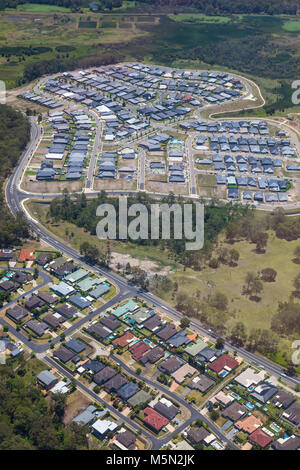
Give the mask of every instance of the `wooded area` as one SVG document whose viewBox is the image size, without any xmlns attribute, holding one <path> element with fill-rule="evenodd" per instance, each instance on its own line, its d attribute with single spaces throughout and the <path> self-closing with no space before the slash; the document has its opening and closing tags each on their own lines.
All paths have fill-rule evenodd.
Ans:
<svg viewBox="0 0 300 470">
<path fill-rule="evenodd" d="M 0 246 L 1 248 L 20 243 L 21 239 L 28 237 L 29 233 L 27 224 L 22 213 L 18 214 L 16 218 L 11 214 L 5 202 L 5 198 L 3 192 L 3 186 L 4 180 L 10 173 L 13 168 L 16 164 L 30 137 L 30 126 L 28 120 L 19 112 L 5 105 L 0 105 Z"/>
</svg>

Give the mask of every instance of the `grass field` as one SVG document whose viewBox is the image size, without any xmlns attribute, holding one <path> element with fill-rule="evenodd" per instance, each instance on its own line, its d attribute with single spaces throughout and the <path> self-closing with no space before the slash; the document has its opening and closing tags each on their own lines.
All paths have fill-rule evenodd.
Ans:
<svg viewBox="0 0 300 470">
<path fill-rule="evenodd" d="M 227 23 L 231 21 L 231 17 L 219 16 L 208 16 L 203 14 L 199 14 L 195 13 L 196 14 L 181 14 L 175 15 L 173 14 L 168 16 L 172 19 L 177 22 L 186 22 L 193 21 L 203 23 L 209 23 L 222 24 Z"/>
<path fill-rule="evenodd" d="M 300 21 L 288 21 L 283 24 L 283 29 L 290 32 L 300 32 Z"/>
<path fill-rule="evenodd" d="M 219 292 L 226 294 L 229 302 L 229 318 L 226 324 L 228 332 L 237 321 L 242 321 L 245 325 L 249 334 L 252 328 L 270 329 L 272 318 L 277 311 L 279 301 L 287 301 L 293 290 L 293 280 L 300 271 L 300 267 L 292 261 L 295 247 L 300 245 L 298 241 L 288 242 L 277 238 L 274 233 L 270 231 L 266 254 L 257 254 L 254 245 L 246 241 L 239 241 L 232 246 L 239 251 L 240 257 L 236 268 L 221 264 L 217 270 L 207 267 L 200 271 L 196 271 L 171 262 L 168 258 L 166 252 L 154 247 L 145 248 L 133 245 L 129 243 L 111 242 L 111 250 L 129 254 L 133 257 L 140 259 L 149 259 L 163 266 L 172 265 L 172 269 L 167 277 L 179 286 L 178 291 L 193 299 L 199 291 L 204 298 Z M 34 217 L 39 219 L 48 229 L 71 244 L 78 249 L 81 243 L 85 240 L 92 242 L 101 249 L 104 242 L 90 235 L 82 229 L 68 223 L 63 222 L 52 225 L 47 220 L 46 214 L 48 210 L 46 205 L 32 202 L 27 205 Z M 274 268 L 278 275 L 274 283 L 263 282 L 264 288 L 260 301 L 254 301 L 241 294 L 247 273 L 252 272 L 257 273 L 265 268 Z M 286 366 L 286 358 L 292 354 L 291 345 L 292 341 L 298 338 L 282 337 L 280 340 L 278 356 L 273 359 Z M 159 294 L 163 299 L 173 305 L 177 303 L 172 288 Z M 223 246 L 231 248 L 220 236 L 218 246 Z M 70 240 L 65 233 L 66 229 L 75 234 Z M 266 216 L 262 213 L 258 213 L 255 217 L 262 218 Z"/>
<path fill-rule="evenodd" d="M 58 12 L 64 13 L 71 12 L 70 8 L 53 5 L 41 4 L 26 3 L 22 5 L 18 5 L 17 10 L 23 12 L 41 13 Z"/>
</svg>

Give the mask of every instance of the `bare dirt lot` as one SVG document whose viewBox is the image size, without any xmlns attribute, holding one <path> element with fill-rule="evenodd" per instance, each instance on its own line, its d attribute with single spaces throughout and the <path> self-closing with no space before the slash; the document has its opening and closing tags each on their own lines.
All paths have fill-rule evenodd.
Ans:
<svg viewBox="0 0 300 470">
<path fill-rule="evenodd" d="M 22 186 L 26 191 L 39 194 L 46 193 L 50 194 L 53 193 L 62 193 L 63 189 L 68 189 L 69 192 L 78 192 L 82 190 L 83 185 L 83 181 L 36 181 L 34 175 L 25 175 L 23 179 Z"/>
<path fill-rule="evenodd" d="M 111 252 L 111 266 L 113 270 L 117 270 L 117 266 L 119 265 L 123 268 L 125 268 L 128 262 L 132 267 L 138 267 L 142 269 L 151 275 L 157 274 L 167 276 L 170 270 L 170 267 L 166 267 L 162 269 L 159 269 L 159 265 L 154 262 L 149 260 L 140 260 L 132 257 L 128 254 L 123 254 L 115 252 Z"/>
<path fill-rule="evenodd" d="M 168 183 L 147 181 L 146 186 L 147 191 L 152 192 L 159 193 L 168 194 L 172 192 L 175 194 L 182 195 L 187 195 L 189 194 L 188 185 L 187 183 L 183 184 L 184 183 Z"/>
</svg>

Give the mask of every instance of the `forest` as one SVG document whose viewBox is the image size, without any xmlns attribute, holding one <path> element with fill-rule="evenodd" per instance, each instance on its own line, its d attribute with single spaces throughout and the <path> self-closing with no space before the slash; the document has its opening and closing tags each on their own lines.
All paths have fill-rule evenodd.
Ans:
<svg viewBox="0 0 300 470">
<path fill-rule="evenodd" d="M 5 202 L 3 191 L 3 185 L 5 178 L 7 178 L 16 164 L 30 137 L 30 126 L 28 120 L 19 112 L 5 105 L 0 105 L 0 246 L 1 248 L 20 243 L 23 238 L 27 238 L 29 234 L 28 227 L 23 215 L 21 213 L 15 218 L 10 212 Z"/>
<path fill-rule="evenodd" d="M 171 240 L 161 240 L 161 232 L 162 226 L 160 220 L 160 239 L 156 240 L 146 239 L 130 240 L 132 243 L 144 246 L 156 246 L 162 249 L 167 249 L 171 258 L 178 262 L 190 267 L 198 268 L 200 262 L 199 258 L 210 252 L 213 244 L 216 240 L 218 234 L 225 229 L 229 222 L 234 223 L 251 213 L 252 209 L 247 206 L 241 206 L 229 204 L 219 204 L 217 201 L 205 207 L 205 242 L 204 249 L 199 252 L 194 252 L 186 251 L 185 247 L 186 239 L 177 240 L 171 237 Z M 108 198 L 104 190 L 96 198 L 88 201 L 84 194 L 71 197 L 66 191 L 62 198 L 57 198 L 52 201 L 50 205 L 49 215 L 55 220 L 62 220 L 70 222 L 80 227 L 82 227 L 93 235 L 96 235 L 96 226 L 100 219 L 96 215 L 96 210 L 99 205 L 108 202 L 114 205 L 118 219 L 119 213 L 119 198 Z M 144 193 L 140 193 L 128 197 L 128 207 L 136 203 L 144 204 L 147 207 L 150 218 L 150 205 L 158 202 Z M 167 204 L 171 205 L 176 203 L 183 207 L 183 199 L 171 194 L 161 199 L 160 204 Z M 173 231 L 174 225 L 174 220 L 171 216 L 171 234 Z M 129 223 L 133 218 L 128 217 Z M 128 240 L 119 240 L 125 243 Z M 193 221 L 195 224 L 195 218 L 193 215 Z M 149 219 L 149 231 L 151 225 Z"/>
<path fill-rule="evenodd" d="M 21 357 L 16 360 L 8 360 L 7 364 L 0 367 L 0 450 L 87 450 L 88 446 L 86 435 L 87 429 L 74 423 L 64 427 L 63 420 L 66 407 L 66 396 L 61 394 L 52 395 L 49 402 L 34 384 L 34 373 L 28 371 L 30 362 Z"/>
<path fill-rule="evenodd" d="M 169 10 L 184 9 L 191 11 L 191 9 L 210 15 L 247 14 L 266 14 L 270 15 L 277 14 L 296 14 L 299 8 L 299 4 L 298 0 L 231 0 L 139 0 L 135 2 L 139 6 L 145 6 L 146 12 L 153 7 L 157 13 L 157 8 L 162 10 L 166 8 Z M 77 9 L 81 7 L 85 7 L 89 5 L 89 0 L 32 0 L 31 3 L 40 3 L 67 7 L 73 9 Z M 22 4 L 26 3 L 25 0 L 0 0 L 0 10 L 7 8 L 14 8 Z M 102 0 L 96 2 L 100 7 L 104 7 L 110 9 L 121 6 L 122 2 L 119 0 Z"/>
</svg>

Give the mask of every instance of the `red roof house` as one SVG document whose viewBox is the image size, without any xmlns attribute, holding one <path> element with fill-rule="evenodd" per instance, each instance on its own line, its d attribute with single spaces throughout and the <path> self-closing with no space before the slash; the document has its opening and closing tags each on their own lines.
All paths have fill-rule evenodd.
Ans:
<svg viewBox="0 0 300 470">
<path fill-rule="evenodd" d="M 26 249 L 21 249 L 20 254 L 18 260 L 19 262 L 23 262 L 29 260 L 34 260 L 35 258 L 34 254 L 34 250 Z"/>
<path fill-rule="evenodd" d="M 273 438 L 268 435 L 261 429 L 257 429 L 252 433 L 250 434 L 249 439 L 251 442 L 258 445 L 262 448 L 266 447 L 268 445 L 272 442 Z"/>
<path fill-rule="evenodd" d="M 239 364 L 236 360 L 227 354 L 224 354 L 214 361 L 209 367 L 212 370 L 218 374 L 220 372 L 224 369 L 231 370 L 237 367 Z"/>
<path fill-rule="evenodd" d="M 169 420 L 156 411 L 150 407 L 147 407 L 144 411 L 144 422 L 151 428 L 156 432 L 158 432 L 165 426 L 169 423 Z"/>
<path fill-rule="evenodd" d="M 132 355 L 135 360 L 139 360 L 144 354 L 146 352 L 150 349 L 150 345 L 142 341 L 140 341 L 129 348 Z"/>
<path fill-rule="evenodd" d="M 136 338 L 131 332 L 128 331 L 120 337 L 117 338 L 112 341 L 112 343 L 115 347 L 116 346 L 124 347 L 128 345 Z"/>
</svg>

